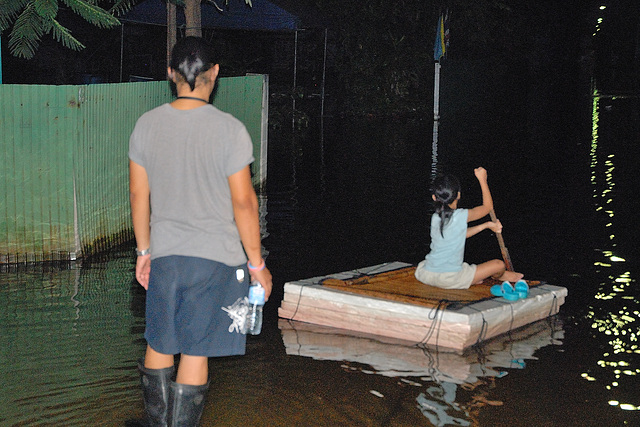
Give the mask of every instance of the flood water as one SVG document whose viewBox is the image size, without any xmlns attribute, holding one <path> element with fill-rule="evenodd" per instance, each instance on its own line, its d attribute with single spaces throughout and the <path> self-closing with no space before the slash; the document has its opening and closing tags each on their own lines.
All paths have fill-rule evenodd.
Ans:
<svg viewBox="0 0 640 427">
<path fill-rule="evenodd" d="M 640 372 L 640 308 L 638 304 L 639 228 L 636 222 L 640 204 L 635 193 L 640 184 L 636 161 L 640 159 L 638 97 L 592 97 L 588 88 L 560 96 L 540 86 L 492 104 L 443 114 L 437 148 L 437 164 L 433 164 L 431 119 L 328 118 L 322 138 L 312 127 L 295 133 L 275 132 L 270 136 L 268 186 L 261 199 L 266 215 L 264 245 L 276 288 L 267 306 L 263 334 L 249 338 L 246 356 L 210 360 L 211 384 L 202 425 L 239 426 L 269 426 L 588 425 L 638 425 L 640 421 L 638 383 Z M 393 345 L 342 331 L 277 320 L 284 282 L 395 261 L 418 263 L 429 249 L 429 184 L 432 168 L 457 174 L 463 182 L 462 207 L 480 202 L 480 193 L 472 171 L 477 165 L 487 168 L 497 214 L 504 226 L 504 239 L 516 269 L 531 278 L 567 287 L 569 294 L 558 315 L 458 354 L 406 345 Z M 114 426 L 143 413 L 135 362 L 144 352 L 144 290 L 133 282 L 132 246 L 125 246 L 101 258 L 73 265 L 5 269 L 0 275 L 0 425 Z M 495 236 L 486 232 L 468 241 L 467 260 L 475 263 L 501 256 Z M 441 110 L 453 107 L 442 101 Z"/>
</svg>

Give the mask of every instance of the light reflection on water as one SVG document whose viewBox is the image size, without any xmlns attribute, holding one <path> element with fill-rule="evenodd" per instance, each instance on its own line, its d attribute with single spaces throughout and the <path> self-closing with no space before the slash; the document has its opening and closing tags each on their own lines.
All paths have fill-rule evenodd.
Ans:
<svg viewBox="0 0 640 427">
<path fill-rule="evenodd" d="M 591 162 L 594 205 L 595 211 L 600 215 L 606 231 L 606 242 L 600 251 L 600 259 L 594 263 L 595 270 L 602 281 L 593 298 L 597 301 L 590 305 L 587 317 L 591 322 L 592 331 L 603 338 L 598 340 L 607 344 L 597 365 L 600 369 L 590 369 L 581 376 L 587 381 L 595 381 L 611 393 L 610 405 L 626 411 L 640 411 L 640 400 L 637 395 L 633 398 L 623 393 L 621 398 L 617 390 L 632 390 L 637 387 L 637 377 L 640 373 L 640 364 L 637 356 L 640 352 L 638 337 L 640 333 L 640 308 L 637 297 L 636 281 L 626 260 L 628 255 L 621 252 L 618 241 L 630 238 L 624 233 L 624 224 L 618 224 L 618 215 L 625 205 L 624 196 L 616 191 L 617 182 L 623 179 L 617 166 L 618 158 L 627 154 L 624 149 L 616 154 L 608 142 L 600 143 L 600 120 L 603 108 L 610 111 L 616 103 L 615 97 L 610 100 L 594 96 L 592 120 Z"/>
</svg>

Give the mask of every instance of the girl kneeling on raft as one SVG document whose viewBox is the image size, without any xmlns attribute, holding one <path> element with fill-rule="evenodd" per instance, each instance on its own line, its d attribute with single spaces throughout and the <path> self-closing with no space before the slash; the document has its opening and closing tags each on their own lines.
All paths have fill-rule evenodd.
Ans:
<svg viewBox="0 0 640 427">
<path fill-rule="evenodd" d="M 432 190 L 432 198 L 435 203 L 435 212 L 432 216 L 430 231 L 431 238 L 430 251 L 416 268 L 415 277 L 423 283 L 446 289 L 467 289 L 473 284 L 477 284 L 489 277 L 502 281 L 515 282 L 523 278 L 523 274 L 506 270 L 503 260 L 495 259 L 476 265 L 463 262 L 466 239 L 486 229 L 490 229 L 496 233 L 501 233 L 502 225 L 499 220 L 495 222 L 487 221 L 481 224 L 468 227 L 467 224 L 485 217 L 493 208 L 493 203 L 487 180 L 487 171 L 481 167 L 473 169 L 481 187 L 483 204 L 468 210 L 457 207 L 461 196 L 459 180 L 455 177 L 447 174 L 434 179 Z"/>
</svg>

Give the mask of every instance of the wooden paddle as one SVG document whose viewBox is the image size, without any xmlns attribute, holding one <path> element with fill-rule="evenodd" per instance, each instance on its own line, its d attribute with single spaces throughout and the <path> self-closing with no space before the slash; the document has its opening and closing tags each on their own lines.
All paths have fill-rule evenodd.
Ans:
<svg viewBox="0 0 640 427">
<path fill-rule="evenodd" d="M 505 263 L 506 269 L 510 271 L 514 271 L 512 263 L 507 249 L 505 245 L 502 233 L 496 233 L 496 235 L 501 251 L 503 259 Z M 495 222 L 498 221 L 494 210 L 492 209 L 490 212 L 491 221 Z"/>
</svg>

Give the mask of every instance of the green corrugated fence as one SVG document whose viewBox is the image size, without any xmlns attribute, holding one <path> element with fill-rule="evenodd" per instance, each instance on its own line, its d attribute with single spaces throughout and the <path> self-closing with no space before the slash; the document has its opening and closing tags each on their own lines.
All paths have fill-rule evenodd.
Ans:
<svg viewBox="0 0 640 427">
<path fill-rule="evenodd" d="M 68 260 L 91 255 L 132 239 L 128 193 L 128 140 L 136 120 L 143 113 L 173 98 L 168 82 L 142 82 L 134 83 L 70 86 L 0 85 L 0 248 L 0 264 Z M 252 167 L 255 187 L 259 189 L 265 184 L 267 139 L 266 131 L 268 82 L 266 75 L 220 78 L 213 105 L 234 115 L 245 123 L 254 143 L 255 162 Z"/>
</svg>

